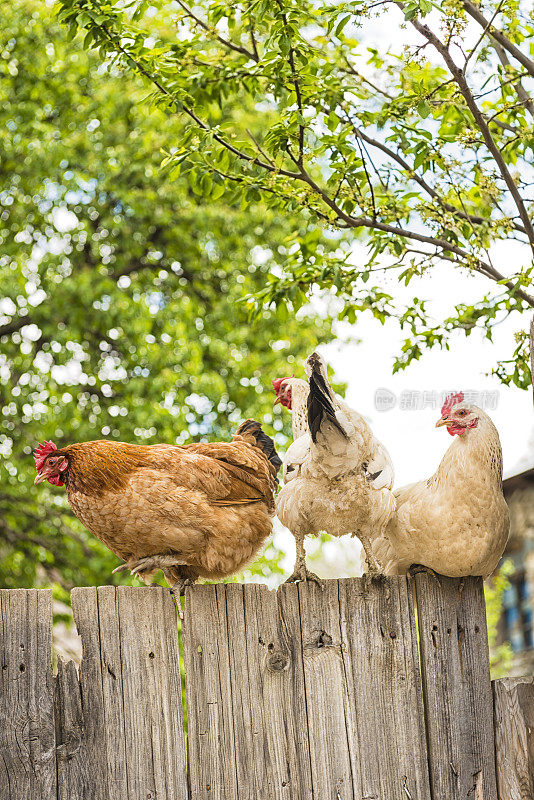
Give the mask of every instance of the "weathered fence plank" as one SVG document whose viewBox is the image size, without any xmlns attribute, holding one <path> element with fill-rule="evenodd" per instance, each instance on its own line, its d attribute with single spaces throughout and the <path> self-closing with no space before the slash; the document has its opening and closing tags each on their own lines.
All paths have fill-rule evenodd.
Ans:
<svg viewBox="0 0 534 800">
<path fill-rule="evenodd" d="M 421 655 L 421 667 L 424 695 L 432 795 L 434 800 L 497 800 L 496 784 L 492 694 L 490 679 L 486 620 L 482 578 L 454 579 L 418 573 L 415 579 Z"/>
<path fill-rule="evenodd" d="M 324 591 L 313 584 L 281 587 L 277 594 L 260 585 L 189 588 L 185 605 L 184 640 L 192 800 L 212 798 L 247 800 L 311 799 L 356 800 L 383 796 L 391 800 L 429 800 L 428 772 L 413 612 L 405 578 L 392 578 L 378 584 L 360 580 L 326 581 Z"/>
<path fill-rule="evenodd" d="M 57 788 L 57 800 L 85 800 L 89 795 L 89 787 L 93 786 L 93 770 L 97 765 L 88 761 L 84 743 L 84 720 L 80 687 L 76 666 L 73 661 L 65 661 L 59 659 L 56 679 L 55 698 L 56 732 Z"/>
<path fill-rule="evenodd" d="M 187 589 L 184 625 L 184 649 L 188 711 L 188 737 L 191 795 L 196 800 L 203 798 L 249 800 L 277 798 L 311 799 L 310 767 L 302 670 L 292 665 L 301 658 L 300 645 L 288 632 L 288 621 L 275 593 L 260 585 L 221 585 Z M 291 586 L 281 591 L 297 596 L 297 587 Z"/>
<path fill-rule="evenodd" d="M 534 676 L 524 678 L 507 678 L 498 680 L 493 682 L 497 777 L 500 800 L 533 800 L 534 796 Z"/>
<path fill-rule="evenodd" d="M 50 590 L 21 590 L 0 590 L 0 616 L 1 634 L 0 649 L 1 679 L 0 714 L 0 800 L 56 800 L 56 769 L 54 715 L 54 687 L 52 669 L 52 594 Z"/>
<path fill-rule="evenodd" d="M 108 800 L 187 800 L 188 794 L 182 709 L 176 612 L 169 591 L 155 587 L 150 589 L 101 587 L 97 589 L 76 589 L 72 594 L 74 616 L 83 643 L 83 658 L 80 671 L 81 705 L 83 712 L 83 737 L 71 770 L 68 761 L 62 767 L 76 791 L 75 797 Z M 63 742 L 79 738 L 79 715 L 76 709 L 59 721 Z M 65 675 L 60 674 L 65 684 Z"/>
<path fill-rule="evenodd" d="M 427 756 L 416 633 L 412 596 L 405 577 L 391 577 L 380 581 L 346 579 L 339 582 L 342 629 L 342 636 L 346 643 L 349 668 L 348 696 L 354 714 L 359 746 L 358 756 L 361 785 L 357 799 L 367 797 L 387 798 L 391 800 L 426 800 L 430 795 Z"/>
</svg>

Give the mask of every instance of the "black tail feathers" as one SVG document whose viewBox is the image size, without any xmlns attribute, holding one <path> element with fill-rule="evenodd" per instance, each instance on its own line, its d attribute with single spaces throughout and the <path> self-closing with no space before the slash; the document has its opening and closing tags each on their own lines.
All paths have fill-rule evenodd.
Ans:
<svg viewBox="0 0 534 800">
<path fill-rule="evenodd" d="M 337 431 L 346 439 L 348 439 L 348 435 L 338 421 L 335 414 L 335 409 L 330 398 L 331 392 L 323 376 L 320 371 L 320 364 L 316 361 L 309 358 L 308 363 L 311 368 L 311 373 L 309 377 L 309 383 L 310 389 L 307 402 L 307 407 L 308 425 L 312 440 L 315 444 L 318 431 L 327 419 Z"/>
<path fill-rule="evenodd" d="M 262 451 L 274 467 L 277 473 L 282 465 L 282 461 L 278 455 L 273 441 L 262 429 L 260 423 L 252 419 L 248 419 L 239 425 L 236 433 L 240 435 L 247 434 L 252 435 L 255 440 L 257 445 Z"/>
</svg>

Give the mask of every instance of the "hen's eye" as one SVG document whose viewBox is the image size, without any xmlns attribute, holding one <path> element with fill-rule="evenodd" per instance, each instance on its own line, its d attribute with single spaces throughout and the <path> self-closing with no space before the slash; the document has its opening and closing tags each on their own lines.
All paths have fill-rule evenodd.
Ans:
<svg viewBox="0 0 534 800">
<path fill-rule="evenodd" d="M 465 411 L 467 410 L 461 410 L 458 412 L 460 416 L 465 416 L 467 412 Z"/>
</svg>

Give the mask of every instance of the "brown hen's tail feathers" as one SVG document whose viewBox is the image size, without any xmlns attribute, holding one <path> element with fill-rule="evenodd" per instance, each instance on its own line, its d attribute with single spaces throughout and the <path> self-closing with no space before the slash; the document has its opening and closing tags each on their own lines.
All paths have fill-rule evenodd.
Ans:
<svg viewBox="0 0 534 800">
<path fill-rule="evenodd" d="M 262 430 L 260 423 L 252 419 L 248 419 L 241 423 L 236 432 L 236 435 L 243 436 L 251 436 L 255 444 L 265 455 L 274 468 L 276 474 L 280 469 L 282 462 L 276 451 L 273 440 Z"/>
</svg>

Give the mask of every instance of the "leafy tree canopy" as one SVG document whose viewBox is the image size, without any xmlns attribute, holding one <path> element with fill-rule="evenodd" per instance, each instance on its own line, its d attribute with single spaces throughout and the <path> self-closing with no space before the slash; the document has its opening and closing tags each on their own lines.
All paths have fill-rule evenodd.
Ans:
<svg viewBox="0 0 534 800">
<path fill-rule="evenodd" d="M 34 487 L 33 446 L 44 438 L 63 443 L 109 437 L 126 441 L 183 443 L 192 438 L 229 437 L 240 420 L 250 415 L 266 421 L 268 430 L 282 431 L 282 417 L 274 417 L 271 379 L 285 374 L 331 332 L 328 324 L 303 312 L 299 318 L 267 309 L 252 327 L 240 298 L 263 289 L 269 274 L 281 268 L 297 237 L 305 243 L 309 225 L 304 217 L 289 223 L 284 216 L 251 198 L 245 209 L 223 194 L 223 187 L 207 190 L 208 174 L 191 188 L 187 180 L 164 181 L 159 170 L 161 154 L 189 135 L 185 119 L 150 112 L 141 102 L 142 88 L 71 41 L 42 1 L 24 0 L 3 8 L 0 97 L 0 284 L 0 451 L 4 458 L 0 486 L 0 586 L 30 586 L 53 580 L 64 586 L 108 582 L 117 559 L 72 517 L 63 491 L 46 486 Z M 269 551 L 256 569 L 278 570 L 275 554 Z M 242 125 L 247 125 L 250 101 L 242 106 Z"/>
<path fill-rule="evenodd" d="M 267 284 L 250 295 L 252 312 L 288 303 L 296 310 L 316 287 L 338 295 L 342 302 L 341 317 L 351 321 L 364 309 L 379 318 L 398 317 L 407 337 L 395 368 L 402 368 L 433 346 L 447 347 L 451 331 L 480 329 L 491 340 L 493 324 L 513 313 L 520 328 L 527 327 L 518 315 L 534 305 L 531 289 L 534 242 L 532 214 L 534 107 L 533 11 L 527 0 L 439 0 L 358 0 L 332 3 L 309 0 L 199 0 L 192 6 L 185 0 L 60 0 L 60 18 L 73 34 L 83 30 L 85 48 L 97 48 L 103 63 L 138 75 L 151 90 L 151 102 L 170 119 L 178 117 L 184 123 L 163 161 L 173 177 L 181 170 L 194 190 L 207 199 L 222 196 L 245 205 L 261 199 L 272 208 L 289 215 L 297 228 L 306 219 L 309 233 L 286 254 L 283 271 L 273 273 Z M 453 315 L 445 319 L 433 320 L 424 299 L 417 297 L 404 309 L 378 283 L 382 269 L 395 270 L 405 285 L 441 260 L 447 261 L 451 272 L 475 273 L 487 279 L 487 292 L 474 304 L 465 304 L 459 296 Z M 384 28 L 404 26 L 406 47 L 381 51 L 361 45 L 362 33 L 372 16 L 379 16 Z M 525 331 L 517 331 L 517 351 L 495 369 L 502 380 L 525 388 L 530 382 Z M 493 261 L 492 244 L 514 240 L 524 244 L 525 264 Z M 353 236 L 359 236 L 368 246 L 368 261 L 354 268 L 349 259 Z M 325 243 L 335 240 L 337 247 L 325 253 Z"/>
</svg>

